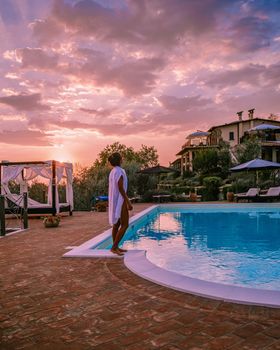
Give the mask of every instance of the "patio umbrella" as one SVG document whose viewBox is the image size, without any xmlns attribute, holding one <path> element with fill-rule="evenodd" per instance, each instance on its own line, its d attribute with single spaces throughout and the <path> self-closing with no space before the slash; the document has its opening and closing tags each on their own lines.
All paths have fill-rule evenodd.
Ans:
<svg viewBox="0 0 280 350">
<path fill-rule="evenodd" d="M 158 164 L 157 166 L 146 168 L 142 170 L 138 171 L 138 173 L 150 175 L 157 175 L 158 177 L 158 183 L 159 181 L 160 175 L 166 173 L 164 174 L 173 172 L 174 173 L 178 172 L 178 171 L 172 168 L 168 167 L 162 166 Z"/>
<path fill-rule="evenodd" d="M 249 131 L 254 131 L 271 130 L 276 130 L 278 129 L 279 131 L 280 127 L 279 126 L 268 124 L 263 123 L 263 124 L 258 125 L 248 130 Z"/>
<path fill-rule="evenodd" d="M 157 165 L 157 166 L 146 168 L 142 170 L 138 171 L 138 173 L 147 174 L 154 174 L 159 175 L 165 173 L 176 172 L 178 171 L 172 168 L 166 167 L 159 165 Z"/>
<path fill-rule="evenodd" d="M 189 138 L 200 137 L 204 137 L 209 135 L 211 133 L 202 131 L 198 131 L 196 132 L 195 132 L 187 136 L 187 140 Z"/>
<path fill-rule="evenodd" d="M 252 160 L 238 165 L 230 169 L 230 171 L 235 172 L 245 171 L 256 170 L 278 169 L 280 168 L 280 163 L 273 162 L 264 160 L 259 158 L 257 158 Z"/>
<path fill-rule="evenodd" d="M 231 172 L 253 171 L 256 171 L 256 177 L 257 175 L 256 183 L 258 183 L 258 171 L 261 170 L 266 170 L 271 169 L 273 170 L 280 169 L 280 163 L 273 162 L 264 160 L 259 158 L 257 158 L 252 160 L 238 165 L 230 169 Z"/>
</svg>

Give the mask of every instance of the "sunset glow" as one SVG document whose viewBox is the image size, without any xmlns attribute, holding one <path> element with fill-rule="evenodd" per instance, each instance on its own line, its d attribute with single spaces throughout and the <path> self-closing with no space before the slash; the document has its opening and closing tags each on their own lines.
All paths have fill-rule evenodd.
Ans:
<svg viewBox="0 0 280 350">
<path fill-rule="evenodd" d="M 117 141 L 138 148 L 143 144 L 157 147 L 161 164 L 173 161 L 187 135 L 196 130 L 208 130 L 211 126 L 235 120 L 237 111 L 256 108 L 255 116 L 267 118 L 271 113 L 280 115 L 279 91 L 280 87 L 280 51 L 279 2 L 271 0 L 210 1 L 166 0 L 1 0 L 0 15 L 1 48 L 0 59 L 0 158 L 13 161 L 54 159 L 89 165 L 106 145 Z"/>
</svg>

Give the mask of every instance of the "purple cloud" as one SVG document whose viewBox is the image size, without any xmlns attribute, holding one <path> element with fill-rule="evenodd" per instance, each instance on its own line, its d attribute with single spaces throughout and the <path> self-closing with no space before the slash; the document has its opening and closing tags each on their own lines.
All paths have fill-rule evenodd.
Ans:
<svg viewBox="0 0 280 350">
<path fill-rule="evenodd" d="M 2 97 L 0 97 L 0 103 L 10 106 L 19 111 L 27 111 L 44 110 L 48 110 L 51 108 L 50 107 L 41 103 L 41 94 L 37 93 L 33 94 L 25 94 L 13 95 Z"/>
<path fill-rule="evenodd" d="M 107 117 L 111 115 L 114 111 L 114 109 L 105 109 L 99 110 L 95 109 L 81 108 L 80 107 L 80 111 L 81 111 L 88 114 L 99 117 Z"/>
<path fill-rule="evenodd" d="M 20 49 L 16 50 L 17 57 L 21 60 L 22 66 L 22 68 L 32 68 L 36 69 L 37 68 L 43 70 L 54 69 L 57 67 L 58 61 L 58 56 L 56 55 L 49 55 L 40 48 L 24 48 Z"/>
<path fill-rule="evenodd" d="M 63 1 L 55 1 L 54 4 L 51 17 L 44 21 L 37 21 L 34 27 L 34 32 L 37 38 L 41 39 L 48 38 L 48 34 L 53 37 L 58 30 L 52 23 L 56 20 L 57 26 L 64 27 L 66 31 L 70 31 L 72 35 L 83 36 L 89 36 L 101 42 L 116 43 L 127 43 L 132 45 L 157 46 L 166 49 L 168 46 L 178 44 L 182 40 L 185 35 L 201 35 L 217 28 L 217 18 L 231 3 L 230 1 L 206 0 L 203 3 L 198 1 L 166 0 L 155 0 L 151 1 L 147 0 L 138 1 L 130 0 L 123 3 L 115 3 L 115 8 L 101 5 L 100 3 L 92 0 L 81 0 L 72 5 Z"/>
<path fill-rule="evenodd" d="M 231 35 L 231 44 L 239 50 L 244 52 L 251 52 L 269 46 L 271 42 L 273 35 L 273 25 L 267 17 L 263 18 L 260 18 L 256 16 L 248 16 L 239 19 L 238 21 L 234 22 L 230 29 Z"/>
<path fill-rule="evenodd" d="M 64 27 L 57 21 L 50 17 L 50 18 L 45 19 L 41 20 L 36 20 L 32 23 L 32 27 L 34 36 L 39 42 L 40 44 L 44 45 L 48 44 L 49 45 L 58 40 L 63 36 L 64 31 Z"/>
<path fill-rule="evenodd" d="M 52 145 L 48 138 L 44 133 L 40 131 L 22 130 L 14 131 L 9 131 L 5 130 L 2 132 L 0 132 L 0 143 L 9 144 L 13 144 L 25 146 L 50 146 Z"/>
<path fill-rule="evenodd" d="M 179 98 L 175 96 L 161 95 L 163 96 L 158 97 L 158 99 L 162 106 L 168 110 L 173 111 L 181 111 L 181 112 L 189 110 L 198 107 L 202 107 L 209 104 L 213 102 L 210 98 L 204 98 L 200 96 L 187 97 Z"/>
<path fill-rule="evenodd" d="M 94 82 L 97 86 L 112 87 L 118 88 L 125 94 L 129 96 L 134 96 L 149 93 L 155 87 L 158 77 L 158 73 L 164 68 L 165 62 L 162 58 L 146 58 L 132 59 L 118 63 L 115 63 L 113 59 L 110 59 L 103 53 L 90 50 L 86 50 L 85 62 L 73 64 L 63 67 L 63 72 L 68 75 L 71 75 L 83 81 L 89 81 Z M 81 55 L 81 51 L 79 51 L 79 55 Z"/>
<path fill-rule="evenodd" d="M 86 0 L 47 0 L 43 2 L 32 0 L 30 5 L 19 7 L 19 1 L 13 3 L 21 10 L 17 19 L 9 5 L 2 10 L 3 22 L 3 39 L 1 45 L 4 54 L 0 58 L 2 74 L 0 89 L 2 93 L 0 100 L 6 117 L 14 117 L 13 121 L 5 121 L 1 129 L 13 130 L 26 127 L 26 134 L 48 144 L 50 139 L 60 143 L 66 140 L 70 148 L 75 145 L 75 130 L 81 152 L 87 154 L 88 138 L 94 139 L 97 144 L 118 138 L 133 143 L 152 139 L 155 145 L 160 139 L 163 154 L 170 145 L 170 139 L 180 138 L 186 132 L 198 129 L 206 130 L 213 125 L 234 120 L 236 111 L 256 107 L 256 115 L 266 116 L 270 113 L 279 113 L 278 90 L 280 79 L 279 44 L 280 40 L 279 5 L 275 0 L 229 1 L 214 0 L 196 1 L 172 0 L 122 0 L 118 1 Z M 107 137 L 91 137 L 90 133 L 95 131 Z M 41 130 L 41 134 L 31 134 L 31 130 Z M 17 116 L 22 118 L 17 125 Z"/>
<path fill-rule="evenodd" d="M 206 85 L 220 88 L 227 87 L 235 85 L 239 83 L 245 83 L 250 85 L 254 87 L 259 86 L 266 86 L 278 84 L 280 83 L 280 77 L 279 73 L 280 69 L 280 62 L 267 66 L 258 64 L 249 64 L 239 69 L 225 70 L 221 72 L 215 73 L 210 74 L 210 77 L 205 80 Z"/>
</svg>

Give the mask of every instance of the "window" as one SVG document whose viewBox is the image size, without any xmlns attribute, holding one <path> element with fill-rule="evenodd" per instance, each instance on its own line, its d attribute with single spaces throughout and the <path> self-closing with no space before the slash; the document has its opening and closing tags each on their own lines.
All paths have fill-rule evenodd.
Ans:
<svg viewBox="0 0 280 350">
<path fill-rule="evenodd" d="M 230 141 L 234 140 L 234 132 L 229 132 L 229 139 Z"/>
</svg>

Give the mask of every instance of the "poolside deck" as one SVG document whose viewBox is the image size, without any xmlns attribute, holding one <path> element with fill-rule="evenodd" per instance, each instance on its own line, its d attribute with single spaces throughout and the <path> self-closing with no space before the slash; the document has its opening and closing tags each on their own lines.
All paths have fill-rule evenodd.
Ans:
<svg viewBox="0 0 280 350">
<path fill-rule="evenodd" d="M 87 212 L 75 212 L 73 217 L 64 217 L 59 228 L 45 230 L 41 220 L 30 220 L 31 227 L 28 231 L 0 239 L 0 349 L 48 349 L 52 350 L 67 349 L 136 350 L 155 349 L 174 350 L 191 349 L 195 350 L 204 349 L 235 349 L 280 349 L 280 310 L 253 306 L 237 305 L 193 296 L 171 290 L 141 279 L 125 268 L 121 259 L 62 259 L 66 247 L 79 245 L 108 228 L 107 213 Z M 136 203 L 134 212 L 138 212 L 149 205 Z"/>
</svg>

